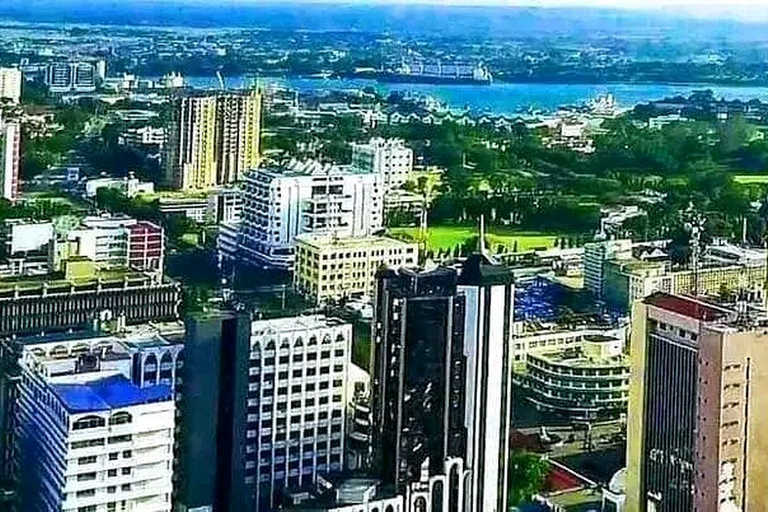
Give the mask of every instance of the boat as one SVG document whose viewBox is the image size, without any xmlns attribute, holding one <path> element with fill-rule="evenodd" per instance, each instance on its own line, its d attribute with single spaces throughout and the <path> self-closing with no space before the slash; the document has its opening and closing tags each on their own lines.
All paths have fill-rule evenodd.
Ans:
<svg viewBox="0 0 768 512">
<path fill-rule="evenodd" d="M 409 63 L 405 62 L 393 69 L 379 73 L 376 78 L 381 82 L 400 83 L 446 84 L 491 85 L 493 78 L 490 71 L 482 62 L 475 65 L 457 63 L 447 64 L 438 61 L 434 63 L 413 62 Z"/>
</svg>

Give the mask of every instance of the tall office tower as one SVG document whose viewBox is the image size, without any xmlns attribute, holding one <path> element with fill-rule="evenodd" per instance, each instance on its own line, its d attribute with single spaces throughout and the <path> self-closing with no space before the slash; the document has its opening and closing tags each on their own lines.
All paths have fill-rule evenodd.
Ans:
<svg viewBox="0 0 768 512">
<path fill-rule="evenodd" d="M 248 417 L 246 447 L 246 479 L 256 483 L 256 499 L 258 510 L 268 510 L 278 505 L 285 489 L 297 489 L 317 481 L 318 476 L 342 471 L 344 457 L 347 401 L 355 389 L 348 389 L 349 361 L 351 354 L 352 326 L 337 319 L 320 316 L 306 316 L 252 322 L 251 357 L 249 372 Z"/>
<path fill-rule="evenodd" d="M 220 96 L 217 101 L 217 146 L 219 167 L 217 179 L 219 185 L 229 184 L 242 180 L 247 171 L 257 168 L 260 162 L 261 107 L 262 103 L 261 96 L 255 89 L 246 94 L 232 94 Z"/>
<path fill-rule="evenodd" d="M 232 93 L 182 97 L 175 107 L 175 115 L 168 129 L 168 141 L 164 148 L 163 163 L 166 183 L 176 188 L 184 190 L 207 189 L 220 185 L 230 184 L 242 178 L 246 171 L 259 165 L 260 156 L 261 96 L 256 90 L 245 93 Z"/>
<path fill-rule="evenodd" d="M 768 482 L 768 460 L 764 455 L 768 442 L 768 395 L 762 391 L 768 384 L 768 333 L 764 322 L 753 322 L 744 314 L 686 297 L 657 293 L 634 306 L 631 349 L 632 367 L 628 421 L 626 510 L 630 512 L 650 511 L 763 510 Z"/>
<path fill-rule="evenodd" d="M 391 139 L 373 138 L 368 143 L 358 144 L 352 144 L 352 165 L 362 171 L 380 174 L 385 188 L 392 189 L 400 188 L 410 177 L 413 169 L 413 150 L 406 146 L 403 140 Z"/>
<path fill-rule="evenodd" d="M 17 201 L 19 192 L 20 154 L 20 147 L 21 129 L 19 124 L 14 122 L 5 122 L 0 119 L 0 198 L 12 201 Z"/>
<path fill-rule="evenodd" d="M 512 272 L 506 267 L 496 264 L 483 254 L 475 254 L 463 263 L 459 277 L 458 294 L 465 296 L 464 352 L 467 362 L 466 383 L 465 387 L 467 446 L 464 458 L 471 471 L 471 495 L 467 501 L 467 511 L 486 512 L 504 512 L 508 511 L 509 475 L 508 459 L 512 419 L 512 392 L 514 301 L 514 282 Z"/>
<path fill-rule="evenodd" d="M 372 357 L 373 375 L 373 435 L 374 463 L 381 477 L 393 483 L 401 490 L 419 479 L 422 464 L 428 460 L 431 472 L 437 475 L 444 460 L 453 457 L 463 458 L 471 474 L 465 484 L 453 479 L 446 493 L 446 503 L 459 504 L 467 511 L 507 511 L 509 438 L 511 429 L 512 363 L 512 337 L 514 286 L 511 272 L 479 253 L 471 257 L 459 268 L 439 268 L 427 271 L 405 269 L 381 271 L 379 281 Z"/>
<path fill-rule="evenodd" d="M 294 162 L 278 169 L 260 168 L 248 174 L 243 189 L 242 219 L 238 229 L 221 231 L 219 247 L 237 247 L 233 254 L 223 254 L 225 257 L 280 267 L 291 267 L 295 257 L 296 236 L 304 233 L 342 238 L 367 236 L 383 227 L 383 192 L 379 175 L 356 172 L 352 169 L 320 164 L 316 161 Z"/>
<path fill-rule="evenodd" d="M 14 103 L 18 103 L 21 99 L 22 87 L 22 71 L 17 68 L 0 68 L 0 103 L 4 100 Z"/>
<path fill-rule="evenodd" d="M 584 249 L 583 263 L 584 269 L 584 287 L 597 298 L 603 298 L 603 289 L 605 281 L 605 266 L 608 261 L 616 259 L 624 260 L 632 257 L 632 240 L 606 240 L 585 244 Z"/>
<path fill-rule="evenodd" d="M 118 347 L 109 340 L 75 338 L 71 336 L 24 341 L 20 365 L 21 371 L 16 416 L 13 421 L 18 450 L 17 463 L 19 470 L 19 510 L 80 512 L 85 510 L 122 512 L 139 510 L 171 512 L 172 473 L 175 420 L 175 406 L 172 379 L 163 384 L 132 382 L 134 358 L 125 346 Z"/>
<path fill-rule="evenodd" d="M 168 129 L 168 140 L 163 158 L 166 183 L 175 188 L 184 190 L 195 189 L 207 189 L 217 185 L 217 166 L 215 150 L 216 144 L 216 96 L 211 96 L 182 97 L 175 107 L 174 117 Z"/>
<path fill-rule="evenodd" d="M 246 420 L 248 413 L 248 380 L 250 349 L 250 321 L 247 316 L 228 313 L 214 313 L 202 318 L 188 319 L 184 348 L 184 364 L 179 373 L 183 386 L 179 406 L 179 421 L 183 428 L 179 431 L 178 470 L 174 491 L 174 501 L 177 510 L 192 512 L 237 512 L 254 510 L 255 493 L 251 483 L 246 484 Z"/>
</svg>

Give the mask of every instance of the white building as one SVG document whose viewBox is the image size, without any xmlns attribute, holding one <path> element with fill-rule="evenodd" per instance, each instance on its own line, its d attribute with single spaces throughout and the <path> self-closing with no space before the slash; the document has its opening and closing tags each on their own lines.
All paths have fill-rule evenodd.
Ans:
<svg viewBox="0 0 768 512">
<path fill-rule="evenodd" d="M 175 419 L 173 382 L 143 386 L 132 382 L 133 358 L 129 350 L 109 338 L 75 339 L 71 338 L 50 338 L 24 344 L 21 362 L 22 373 L 15 426 L 19 450 L 17 462 L 22 469 L 20 487 L 21 510 L 58 510 L 66 512 L 94 511 L 99 512 L 170 512 L 173 475 L 173 454 Z"/>
<path fill-rule="evenodd" d="M 160 149 L 165 142 L 166 138 L 165 128 L 161 127 L 143 126 L 141 127 L 129 127 L 119 136 L 118 140 L 119 144 L 136 147 L 149 146 L 156 146 Z"/>
<path fill-rule="evenodd" d="M 0 103 L 4 100 L 14 103 L 18 103 L 21 99 L 22 85 L 22 71 L 18 68 L 0 68 Z"/>
<path fill-rule="evenodd" d="M 106 177 L 88 179 L 85 183 L 85 189 L 84 193 L 86 198 L 95 198 L 100 188 L 112 188 L 120 191 L 128 197 L 133 197 L 140 194 L 154 194 L 154 182 L 143 182 L 132 173 L 127 177 L 120 178 Z"/>
<path fill-rule="evenodd" d="M 355 391 L 347 386 L 352 337 L 352 325 L 339 320 L 322 316 L 306 316 L 252 322 L 246 453 L 253 453 L 252 460 L 246 461 L 246 482 L 256 483 L 256 506 L 266 507 L 273 503 L 279 489 L 296 489 L 316 481 L 317 476 L 341 471 L 343 466 L 348 395 Z"/>
<path fill-rule="evenodd" d="M 311 162 L 292 162 L 282 169 L 259 169 L 252 172 L 246 177 L 242 195 L 242 217 L 237 242 L 223 241 L 219 243 L 220 248 L 237 244 L 237 253 L 222 256 L 283 267 L 290 267 L 294 261 L 296 236 L 303 233 L 333 236 L 344 238 L 370 235 L 383 227 L 383 192 L 380 175 L 355 172 L 351 169 Z"/>
<path fill-rule="evenodd" d="M 0 198 L 12 201 L 17 201 L 19 192 L 20 154 L 20 147 L 21 129 L 19 124 L 14 122 L 3 122 L 0 118 Z"/>
<path fill-rule="evenodd" d="M 366 144 L 352 144 L 352 166 L 364 172 L 380 174 L 383 178 L 382 182 L 387 189 L 399 188 L 408 180 L 413 169 L 413 150 L 406 146 L 403 140 L 391 139 L 373 138 Z"/>
<path fill-rule="evenodd" d="M 584 255 L 583 259 L 584 269 L 584 288 L 599 298 L 602 298 L 603 292 L 603 286 L 605 281 L 604 268 L 607 261 L 617 259 L 629 259 L 632 255 L 632 240 L 609 240 L 586 244 L 584 248 Z"/>
</svg>

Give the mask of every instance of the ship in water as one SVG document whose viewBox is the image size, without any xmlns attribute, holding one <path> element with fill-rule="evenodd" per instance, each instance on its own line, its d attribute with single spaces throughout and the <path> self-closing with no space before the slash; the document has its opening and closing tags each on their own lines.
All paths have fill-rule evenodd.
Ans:
<svg viewBox="0 0 768 512">
<path fill-rule="evenodd" d="M 383 82 L 404 83 L 439 84 L 457 84 L 488 85 L 492 83 L 493 79 L 491 72 L 484 64 L 480 63 L 474 65 L 457 63 L 445 64 L 438 61 L 433 63 L 413 62 L 402 62 L 398 67 L 378 74 L 377 79 Z"/>
</svg>

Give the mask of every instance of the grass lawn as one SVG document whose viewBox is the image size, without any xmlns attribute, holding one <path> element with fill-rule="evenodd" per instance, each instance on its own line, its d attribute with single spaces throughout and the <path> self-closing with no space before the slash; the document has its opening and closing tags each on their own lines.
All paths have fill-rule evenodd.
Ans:
<svg viewBox="0 0 768 512">
<path fill-rule="evenodd" d="M 734 181 L 739 184 L 746 185 L 757 185 L 768 184 L 768 174 L 764 174 L 762 175 L 758 174 L 756 175 L 737 175 L 733 176 Z"/>
<path fill-rule="evenodd" d="M 512 248 L 516 241 L 520 252 L 537 248 L 544 248 L 548 249 L 553 247 L 558 235 L 535 232 L 516 231 L 501 227 L 490 227 L 487 236 L 491 252 L 495 252 L 496 246 L 500 244 Z M 477 235 L 477 228 L 468 226 L 436 226 L 428 229 L 427 242 L 430 249 L 435 250 L 451 249 L 456 246 L 460 245 L 470 238 Z M 402 235 L 415 241 L 419 235 L 419 228 L 394 228 L 389 231 L 394 235 Z"/>
</svg>

